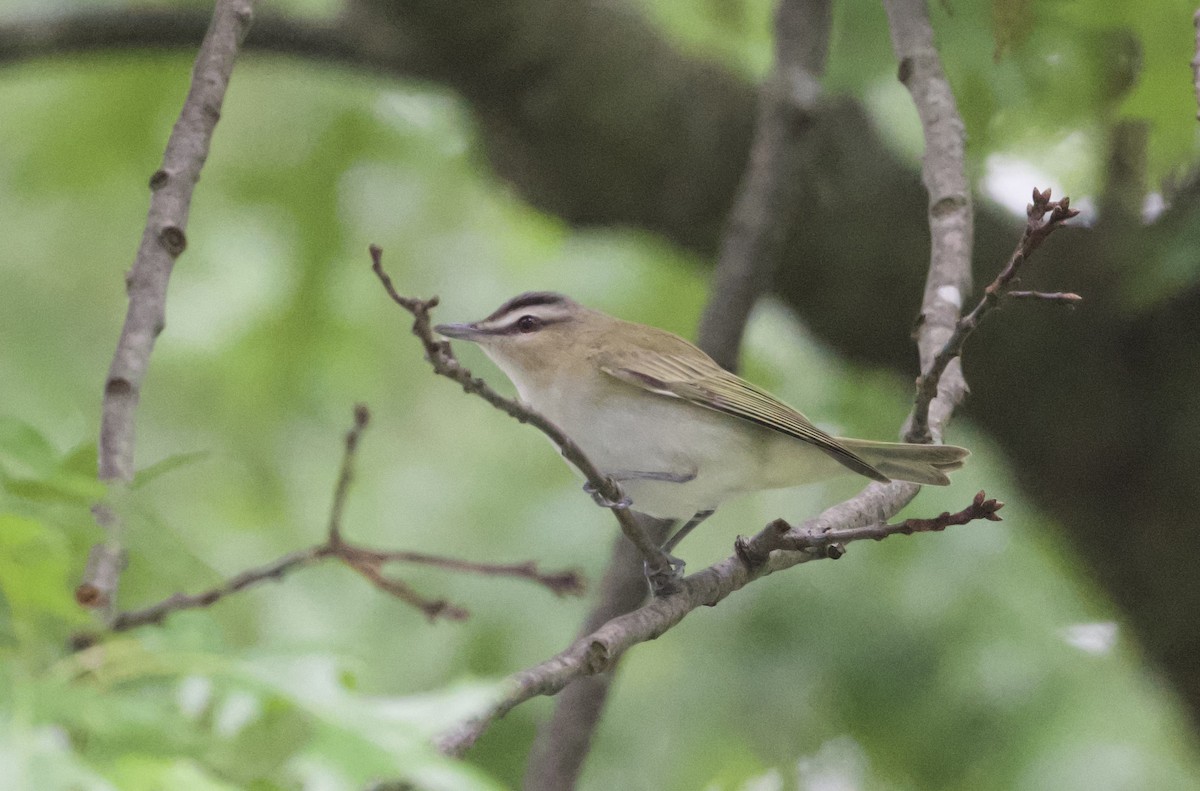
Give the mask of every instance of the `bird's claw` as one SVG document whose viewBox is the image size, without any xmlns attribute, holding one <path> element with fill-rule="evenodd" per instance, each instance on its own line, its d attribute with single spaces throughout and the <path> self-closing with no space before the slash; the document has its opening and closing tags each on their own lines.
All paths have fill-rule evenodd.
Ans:
<svg viewBox="0 0 1200 791">
<path fill-rule="evenodd" d="M 603 508 L 616 509 L 627 509 L 631 507 L 633 501 L 621 491 L 621 499 L 614 502 L 597 490 L 589 481 L 583 484 L 583 491 L 590 495 L 596 504 Z"/>
<path fill-rule="evenodd" d="M 667 553 L 665 557 L 668 564 L 666 568 L 653 568 L 649 560 L 644 561 L 644 573 L 651 589 L 653 596 L 660 597 L 674 593 L 679 590 L 679 582 L 683 577 L 683 572 L 686 564 L 683 560 Z"/>
</svg>

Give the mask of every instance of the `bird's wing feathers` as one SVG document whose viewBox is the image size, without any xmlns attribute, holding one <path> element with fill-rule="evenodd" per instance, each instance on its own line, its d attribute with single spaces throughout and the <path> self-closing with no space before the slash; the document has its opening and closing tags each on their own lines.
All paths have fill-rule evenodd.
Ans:
<svg viewBox="0 0 1200 791">
<path fill-rule="evenodd" d="M 600 367 L 607 374 L 619 380 L 657 394 L 676 398 L 752 422 L 812 444 L 828 453 L 845 466 L 867 477 L 885 482 L 889 479 L 834 438 L 817 428 L 803 415 L 766 392 L 720 367 L 708 359 L 688 359 L 675 354 L 641 349 L 608 356 L 600 361 Z"/>
</svg>

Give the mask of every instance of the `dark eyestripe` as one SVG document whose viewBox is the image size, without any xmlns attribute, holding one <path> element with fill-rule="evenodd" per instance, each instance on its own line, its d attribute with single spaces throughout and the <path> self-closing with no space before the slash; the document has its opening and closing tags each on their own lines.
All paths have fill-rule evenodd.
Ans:
<svg viewBox="0 0 1200 791">
<path fill-rule="evenodd" d="M 486 331 L 493 335 L 507 335 L 522 334 L 517 322 L 512 323 L 492 329 Z M 568 316 L 562 316 L 558 317 L 540 317 L 541 325 L 539 329 L 543 329 L 548 326 L 555 324 L 564 322 L 568 320 Z"/>
<path fill-rule="evenodd" d="M 508 313 L 519 309 L 540 306 L 561 305 L 569 302 L 568 298 L 561 294 L 553 292 L 527 292 L 511 299 L 482 321 L 487 322 L 493 321 Z"/>
</svg>

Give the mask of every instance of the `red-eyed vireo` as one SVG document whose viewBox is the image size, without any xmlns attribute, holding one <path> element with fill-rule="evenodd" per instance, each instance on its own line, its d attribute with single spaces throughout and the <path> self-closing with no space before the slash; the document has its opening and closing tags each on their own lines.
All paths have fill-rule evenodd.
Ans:
<svg viewBox="0 0 1200 791">
<path fill-rule="evenodd" d="M 472 323 L 440 325 L 434 329 L 443 336 L 475 342 L 515 385 L 521 399 L 565 431 L 600 470 L 619 482 L 633 509 L 657 518 L 689 521 L 663 548 L 669 552 L 685 534 L 729 498 L 752 491 L 797 486 L 851 472 L 879 481 L 899 480 L 932 485 L 948 485 L 947 473 L 961 467 L 968 451 L 956 446 L 895 443 L 833 437 L 814 426 L 805 416 L 762 389 L 725 370 L 698 348 L 671 332 L 614 318 L 556 293 L 532 291 L 509 300 L 488 317 Z"/>
</svg>

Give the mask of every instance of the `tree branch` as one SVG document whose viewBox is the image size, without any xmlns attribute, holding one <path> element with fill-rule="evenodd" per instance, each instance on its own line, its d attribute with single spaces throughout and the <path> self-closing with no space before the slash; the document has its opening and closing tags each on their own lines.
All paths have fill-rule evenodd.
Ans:
<svg viewBox="0 0 1200 791">
<path fill-rule="evenodd" d="M 593 489 L 609 502 L 617 504 L 612 510 L 624 534 L 637 547 L 647 563 L 652 582 L 661 582 L 659 589 L 666 590 L 673 584 L 673 571 L 667 554 L 649 538 L 628 507 L 629 503 L 618 483 L 599 471 L 573 440 L 549 420 L 524 404 L 502 396 L 461 364 L 452 353 L 449 342 L 435 339 L 428 312 L 438 304 L 438 297 L 423 300 L 401 296 L 382 267 L 382 250 L 373 244 L 370 248 L 374 271 L 392 300 L 414 316 L 412 331 L 424 346 L 427 358 L 435 373 L 457 382 L 467 393 L 477 395 L 494 407 L 520 422 L 530 424 L 548 437 L 559 449 L 564 458 L 579 470 Z"/>
<path fill-rule="evenodd" d="M 820 81 L 824 72 L 831 24 L 830 0 L 781 0 L 775 15 L 775 66 L 759 92 L 758 116 L 748 164 L 726 226 L 711 287 L 711 295 L 700 321 L 697 340 L 701 348 L 727 369 L 736 371 L 743 331 L 755 302 L 769 284 L 784 255 L 787 233 L 799 213 L 805 178 L 812 179 L 811 166 L 817 154 L 810 132 L 821 91 Z"/>
<path fill-rule="evenodd" d="M 166 289 L 175 260 L 187 246 L 185 233 L 193 190 L 203 167 L 242 38 L 251 24 L 254 0 L 218 0 L 207 32 L 196 59 L 188 94 L 164 151 L 161 167 L 150 177 L 151 200 L 143 236 L 132 267 L 126 279 L 129 302 L 123 329 L 105 382 L 98 453 L 98 477 L 121 490 L 134 479 L 135 413 L 154 342 L 165 326 Z M 107 532 L 106 540 L 93 548 L 84 577 L 76 592 L 77 601 L 91 607 L 113 608 L 121 565 L 120 513 L 106 504 L 94 510 L 98 522 Z"/>
<path fill-rule="evenodd" d="M 210 14 L 202 8 L 105 7 L 87 8 L 0 24 L 0 66 L 41 58 L 129 49 L 192 48 L 201 42 L 209 25 Z M 311 20 L 262 9 L 242 43 L 244 49 L 332 62 L 376 72 L 405 73 L 412 68 L 398 39 L 393 39 L 386 48 L 366 46 L 363 36 L 344 19 Z"/>
<path fill-rule="evenodd" d="M 929 196 L 928 211 L 932 249 L 917 333 L 921 371 L 929 371 L 937 350 L 943 346 L 956 325 L 965 294 L 971 291 L 971 257 L 973 241 L 973 214 L 970 189 L 965 169 L 965 128 L 933 40 L 933 32 L 925 0 L 884 0 L 893 46 L 899 64 L 898 77 L 910 93 L 921 121 L 926 146 L 921 175 Z M 929 416 L 930 402 L 937 396 L 942 411 L 950 410 L 964 398 L 967 388 L 958 363 L 932 381 L 931 396 L 919 395 L 906 436 L 909 441 L 926 442 L 940 438 L 931 431 Z"/>
<path fill-rule="evenodd" d="M 698 328 L 698 346 L 729 370 L 736 370 L 743 333 L 754 305 L 782 261 L 788 231 L 797 217 L 816 154 L 811 132 L 827 56 L 831 22 L 830 0 L 780 0 L 775 17 L 775 61 L 771 75 L 759 90 L 757 120 L 748 164 L 727 222 L 707 303 Z M 566 688 L 557 700 L 551 720 L 542 727 L 532 747 L 523 782 L 524 791 L 553 791 L 574 787 L 590 748 L 592 734 L 600 719 L 616 668 L 606 673 L 590 676 Z M 593 631 L 611 619 L 636 609 L 646 599 L 641 564 L 619 543 L 615 548 L 597 603 L 587 617 L 580 637 Z"/>
</svg>

